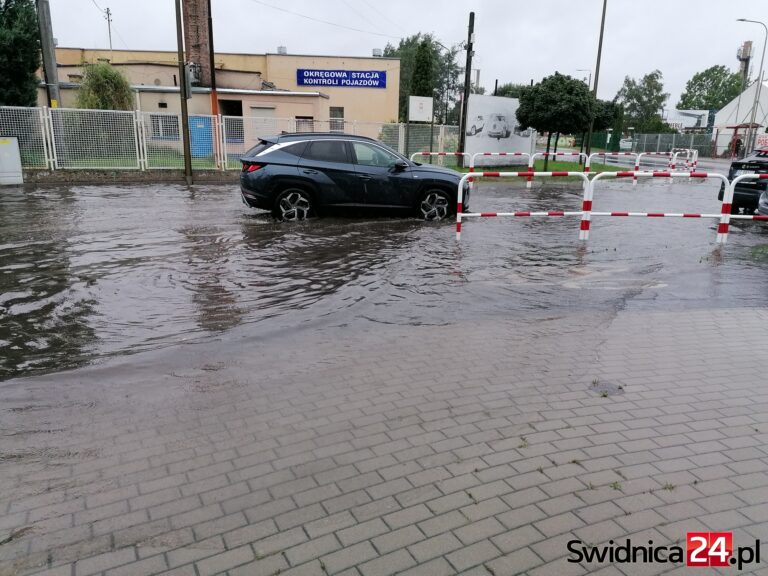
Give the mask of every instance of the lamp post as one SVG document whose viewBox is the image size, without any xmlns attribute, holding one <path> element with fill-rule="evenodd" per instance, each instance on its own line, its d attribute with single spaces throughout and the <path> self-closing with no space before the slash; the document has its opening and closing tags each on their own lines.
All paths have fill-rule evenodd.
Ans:
<svg viewBox="0 0 768 576">
<path fill-rule="evenodd" d="M 754 148 L 755 131 L 753 127 L 756 118 L 757 108 L 759 101 L 763 80 L 763 66 L 766 48 L 766 44 L 768 44 L 768 26 L 762 22 L 748 19 L 741 18 L 736 21 L 759 24 L 764 28 L 765 34 L 764 44 L 761 58 L 757 89 L 752 109 L 750 120 L 750 124 L 746 144 L 745 151 L 750 151 Z"/>
<path fill-rule="evenodd" d="M 591 88 L 595 99 L 597 98 L 597 92 L 601 59 L 605 22 L 607 4 L 607 0 L 603 0 L 602 13 L 600 31 L 596 64 L 594 86 Z M 586 152 L 588 156 L 591 152 L 591 143 L 594 121 L 594 116 L 593 114 L 589 127 L 586 146 Z"/>
<path fill-rule="evenodd" d="M 576 71 L 582 72 L 586 71 L 589 74 L 588 79 L 588 88 L 591 89 L 592 79 L 592 70 L 590 69 L 576 69 Z"/>
</svg>

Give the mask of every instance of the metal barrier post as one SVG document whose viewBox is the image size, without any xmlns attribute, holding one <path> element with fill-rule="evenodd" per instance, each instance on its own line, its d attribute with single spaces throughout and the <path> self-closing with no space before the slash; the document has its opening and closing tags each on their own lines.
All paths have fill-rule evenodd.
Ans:
<svg viewBox="0 0 768 576">
<path fill-rule="evenodd" d="M 768 216 L 759 215 L 737 214 L 731 214 L 732 202 L 736 185 L 743 180 L 764 180 L 768 179 L 768 174 L 744 174 L 737 177 L 727 185 L 726 190 L 723 197 L 720 221 L 717 232 L 717 244 L 726 244 L 728 239 L 730 219 L 743 220 L 753 220 L 768 221 Z"/>
</svg>

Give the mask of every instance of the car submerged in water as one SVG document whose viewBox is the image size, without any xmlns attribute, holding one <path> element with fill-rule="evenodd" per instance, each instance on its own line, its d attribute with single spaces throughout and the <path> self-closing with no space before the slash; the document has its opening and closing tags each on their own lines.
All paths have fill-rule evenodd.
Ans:
<svg viewBox="0 0 768 576">
<path fill-rule="evenodd" d="M 242 201 L 250 207 L 268 210 L 280 221 L 303 220 L 311 216 L 339 210 L 396 212 L 413 215 L 426 220 L 441 220 L 456 212 L 458 185 L 463 174 L 450 169 L 412 162 L 377 140 L 365 137 L 338 133 L 290 133 L 265 137 L 241 158 L 242 168 L 240 179 Z M 469 188 L 465 182 L 463 197 L 463 211 L 468 210 Z"/>
<path fill-rule="evenodd" d="M 742 208 L 746 214 L 751 214 L 759 207 L 761 196 L 766 189 L 766 180 L 749 179 L 738 183 L 734 190 L 734 195 L 731 207 L 731 213 L 738 214 Z M 731 181 L 738 176 L 745 174 L 755 174 L 768 173 L 768 148 L 764 147 L 756 150 L 741 160 L 732 161 L 727 178 Z M 722 201 L 725 188 L 724 183 L 720 189 L 718 199 Z"/>
</svg>

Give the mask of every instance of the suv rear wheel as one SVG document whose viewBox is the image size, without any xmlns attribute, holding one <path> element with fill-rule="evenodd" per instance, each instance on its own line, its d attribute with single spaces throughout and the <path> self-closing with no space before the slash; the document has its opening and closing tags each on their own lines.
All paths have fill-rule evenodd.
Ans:
<svg viewBox="0 0 768 576">
<path fill-rule="evenodd" d="M 313 205 L 311 197 L 305 190 L 298 188 L 288 188 L 278 195 L 273 210 L 273 216 L 277 219 L 283 221 L 296 221 L 305 220 L 313 214 Z"/>
</svg>

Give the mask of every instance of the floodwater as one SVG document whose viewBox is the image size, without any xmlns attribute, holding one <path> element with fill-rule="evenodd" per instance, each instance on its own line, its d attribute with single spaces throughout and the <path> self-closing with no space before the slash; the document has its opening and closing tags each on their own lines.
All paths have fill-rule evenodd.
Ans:
<svg viewBox="0 0 768 576">
<path fill-rule="evenodd" d="M 263 341 L 272 335 L 328 328 L 367 331 L 379 324 L 436 325 L 499 317 L 533 321 L 571 311 L 609 312 L 624 309 L 669 310 L 764 306 L 768 292 L 768 226 L 762 223 L 734 223 L 728 245 L 721 249 L 715 246 L 715 220 L 595 218 L 589 243 L 578 242 L 578 218 L 465 220 L 461 244 L 455 242 L 453 222 L 429 224 L 412 219 L 321 219 L 295 224 L 274 223 L 265 213 L 251 210 L 242 205 L 235 185 L 141 185 L 44 188 L 5 188 L 0 191 L 0 379 L 71 368 L 119 356 L 192 342 L 221 346 L 248 346 L 249 339 Z M 717 183 L 674 183 L 656 180 L 632 187 L 630 181 L 599 184 L 593 209 L 718 213 Z M 580 209 L 579 183 L 545 183 L 527 191 L 518 183 L 481 184 L 472 197 L 473 211 Z"/>
</svg>

